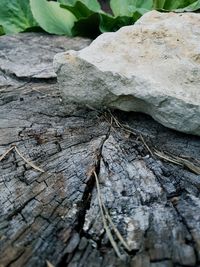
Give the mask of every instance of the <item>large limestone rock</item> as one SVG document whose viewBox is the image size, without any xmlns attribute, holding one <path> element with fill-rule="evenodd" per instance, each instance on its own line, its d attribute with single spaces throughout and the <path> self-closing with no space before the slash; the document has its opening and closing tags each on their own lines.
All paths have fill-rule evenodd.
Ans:
<svg viewBox="0 0 200 267">
<path fill-rule="evenodd" d="M 144 15 L 135 25 L 124 27 L 115 33 L 105 33 L 100 36 L 88 47 L 77 52 L 72 50 L 65 53 L 57 54 L 54 60 L 54 66 L 58 76 L 59 86 L 63 93 L 64 101 L 69 102 L 76 102 L 89 105 L 98 108 L 106 107 L 115 108 L 126 111 L 134 111 L 143 112 L 149 114 L 157 121 L 170 128 L 189 133 L 200 135 L 200 26 L 200 14 L 190 13 L 177 14 L 173 13 L 161 13 L 153 11 Z"/>
</svg>

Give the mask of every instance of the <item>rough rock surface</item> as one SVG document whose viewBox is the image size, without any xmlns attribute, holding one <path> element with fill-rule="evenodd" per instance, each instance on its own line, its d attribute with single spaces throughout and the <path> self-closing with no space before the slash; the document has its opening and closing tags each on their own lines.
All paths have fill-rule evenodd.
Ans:
<svg viewBox="0 0 200 267">
<path fill-rule="evenodd" d="M 70 51 L 56 55 L 54 62 L 55 69 L 58 75 L 58 80 L 66 102 L 78 102 L 100 108 L 105 106 L 126 111 L 137 111 L 146 113 L 150 115 L 159 122 L 168 127 L 180 131 L 200 135 L 200 26 L 200 14 L 188 13 L 183 14 L 167 13 L 161 13 L 153 11 L 144 15 L 135 25 L 122 28 L 115 33 L 105 33 L 100 36 L 88 47 L 78 52 Z"/>
<path fill-rule="evenodd" d="M 169 267 L 200 266 L 200 176 L 181 166 L 161 160 L 148 151 L 146 144 L 153 152 L 153 148 L 186 158 L 196 165 L 200 165 L 200 137 L 187 135 L 170 130 L 155 122 L 147 115 L 119 112 L 115 113 L 115 119 L 109 114 L 100 113 L 96 111 L 80 108 L 70 104 L 64 107 L 53 72 L 52 79 L 36 78 L 31 79 L 31 68 L 36 60 L 31 56 L 33 50 L 28 41 L 30 37 L 34 45 L 34 54 L 39 57 L 41 53 L 40 46 L 47 43 L 46 57 L 48 63 L 57 49 L 58 40 L 63 46 L 75 42 L 76 46 L 83 45 L 81 39 L 77 41 L 58 37 L 51 37 L 44 35 L 24 34 L 11 37 L 16 41 L 14 48 L 10 43 L 10 36 L 3 37 L 8 52 L 17 58 L 22 51 L 29 51 L 30 61 L 24 56 L 20 61 L 27 65 L 27 77 L 17 77 L 11 74 L 20 62 L 10 59 L 12 68 L 7 71 L 0 83 L 0 156 L 14 144 L 23 156 L 46 172 L 42 173 L 33 168 L 13 149 L 0 162 L 0 267 L 47 267 L 46 259 L 57 267 Z M 122 262 L 115 254 L 104 230 L 97 200 L 97 191 L 93 173 L 94 169 L 98 175 L 102 198 L 115 225 L 129 244 L 131 251 L 125 251 L 113 232 L 115 239 L 122 254 L 126 255 L 126 261 Z M 130 127 L 126 130 L 119 126 L 116 119 Z M 146 142 L 142 142 L 141 134 Z M 6 79 L 8 85 L 3 85 Z"/>
</svg>

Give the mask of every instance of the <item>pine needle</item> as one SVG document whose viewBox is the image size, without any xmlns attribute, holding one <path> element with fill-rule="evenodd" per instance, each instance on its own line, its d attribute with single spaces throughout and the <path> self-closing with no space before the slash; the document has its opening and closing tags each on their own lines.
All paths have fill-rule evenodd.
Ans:
<svg viewBox="0 0 200 267">
<path fill-rule="evenodd" d="M 110 241 L 112 246 L 116 253 L 119 258 L 122 259 L 122 256 L 113 237 L 109 228 L 107 224 L 103 210 L 103 207 L 101 197 L 99 184 L 97 175 L 95 171 L 94 172 L 95 179 L 96 181 L 97 189 L 97 193 L 98 199 L 100 210 L 102 217 L 104 228 Z"/>
<path fill-rule="evenodd" d="M 54 267 L 53 263 L 52 265 L 47 259 L 46 261 L 47 267 Z"/>
<path fill-rule="evenodd" d="M 103 208 L 106 215 L 106 217 L 115 233 L 119 240 L 128 251 L 131 251 L 130 247 L 128 245 L 118 230 L 115 226 L 109 214 L 107 209 L 104 204 L 103 202 L 102 204 Z"/>
<path fill-rule="evenodd" d="M 29 165 L 36 170 L 43 173 L 45 172 L 43 169 L 37 166 L 33 163 L 24 157 L 19 150 L 16 145 L 11 146 L 0 158 L 0 161 L 2 161 L 6 156 L 7 155 L 14 149 L 19 156 Z"/>
<path fill-rule="evenodd" d="M 198 175 L 200 175 L 200 167 L 193 164 L 193 163 L 186 159 L 175 156 L 173 156 L 175 159 L 181 163 L 186 167 L 193 172 Z"/>
<path fill-rule="evenodd" d="M 38 167 L 33 163 L 25 158 L 21 153 L 15 145 L 15 150 L 20 157 L 29 165 L 33 168 L 40 172 L 44 173 L 45 171 L 42 169 Z"/>
<path fill-rule="evenodd" d="M 198 175 L 200 175 L 200 167 L 198 166 L 197 166 L 188 160 L 185 159 L 177 156 L 173 155 L 170 156 L 165 154 L 162 152 L 155 150 L 154 154 L 163 159 L 170 162 L 175 163 L 173 164 L 184 166 L 194 173 Z"/>
<path fill-rule="evenodd" d="M 153 153 L 150 149 L 146 142 L 141 134 L 140 133 L 140 138 L 144 145 L 151 155 L 152 157 L 153 155 Z"/>
<path fill-rule="evenodd" d="M 182 166 L 183 164 L 174 159 L 173 158 L 166 155 L 164 153 L 157 150 L 156 151 L 155 149 L 154 154 L 162 159 L 166 160 L 167 161 L 175 164 L 180 165 Z"/>
<path fill-rule="evenodd" d="M 15 148 L 15 146 L 12 146 L 4 153 L 3 154 L 0 158 L 0 162 L 1 161 L 5 158 L 7 154 Z"/>
<path fill-rule="evenodd" d="M 114 226 L 113 229 L 116 232 L 114 233 L 118 232 L 117 236 L 120 236 L 120 238 L 118 237 L 120 240 L 120 242 L 122 238 L 123 241 L 121 242 L 126 243 L 125 242 L 121 236 L 121 235 L 116 228 L 113 223 L 112 220 L 109 215 L 107 210 L 106 210 L 105 206 L 102 201 L 101 196 L 99 184 L 98 178 L 96 173 L 94 170 L 95 181 L 96 179 L 97 192 L 98 200 L 101 214 L 103 222 L 104 228 L 112 246 L 116 253 L 118 257 L 122 260 L 123 260 L 122 254 L 121 254 L 117 245 L 117 244 L 114 239 L 107 223 L 106 220 L 104 213 L 105 211 L 107 219 L 112 222 L 111 225 Z M 125 246 L 129 247 L 126 245 L 125 245 Z M 104 212 L 103 210 L 104 208 Z"/>
</svg>

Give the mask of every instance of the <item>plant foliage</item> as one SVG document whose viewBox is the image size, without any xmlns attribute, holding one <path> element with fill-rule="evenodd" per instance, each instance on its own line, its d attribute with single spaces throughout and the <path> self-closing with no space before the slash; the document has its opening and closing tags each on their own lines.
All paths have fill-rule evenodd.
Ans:
<svg viewBox="0 0 200 267">
<path fill-rule="evenodd" d="M 42 29 L 43 29 L 47 32 L 53 34 L 66 35 L 70 36 L 72 35 L 71 30 L 76 20 L 76 18 L 71 12 L 60 7 L 60 3 L 51 1 L 47 2 L 46 0 L 30 0 L 31 9 L 34 17 Z"/>
<path fill-rule="evenodd" d="M 20 32 L 25 30 L 31 28 L 38 26 L 38 25 L 31 12 L 29 0 L 8 0 L 10 1 L 4 0 L 0 0 L 0 25 L 2 25 L 5 33 L 7 34 Z"/>
<path fill-rule="evenodd" d="M 4 30 L 2 25 L 0 25 L 0 36 L 5 34 Z"/>
<path fill-rule="evenodd" d="M 102 32 L 111 31 L 115 31 L 123 26 L 132 24 L 144 14 L 151 10 L 183 12 L 200 10 L 200 0 L 117 0 L 110 0 L 111 13 L 107 13 L 102 10 L 98 0 L 59 0 L 55 1 L 39 0 L 0 0 L 0 35 L 33 30 L 40 29 L 52 34 L 72 36 L 78 35 L 83 36 L 95 37 Z"/>
</svg>

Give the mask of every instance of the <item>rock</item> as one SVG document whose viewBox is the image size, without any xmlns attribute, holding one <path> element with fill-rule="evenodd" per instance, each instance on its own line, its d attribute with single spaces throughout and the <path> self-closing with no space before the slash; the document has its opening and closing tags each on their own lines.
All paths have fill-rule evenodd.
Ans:
<svg viewBox="0 0 200 267">
<path fill-rule="evenodd" d="M 89 46 L 77 52 L 71 50 L 64 53 L 57 54 L 54 59 L 54 67 L 58 76 L 59 85 L 60 89 L 63 93 L 63 99 L 67 102 L 76 102 L 89 105 L 98 108 L 108 107 L 128 111 L 144 112 L 150 115 L 157 121 L 169 128 L 188 133 L 200 135 L 200 27 L 200 14 L 190 13 L 160 13 L 155 10 L 144 15 L 135 25 L 124 27 L 115 33 L 105 33 L 100 36 Z"/>
</svg>

